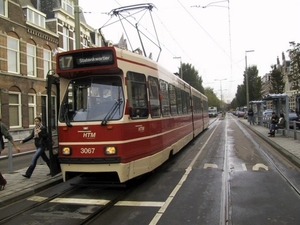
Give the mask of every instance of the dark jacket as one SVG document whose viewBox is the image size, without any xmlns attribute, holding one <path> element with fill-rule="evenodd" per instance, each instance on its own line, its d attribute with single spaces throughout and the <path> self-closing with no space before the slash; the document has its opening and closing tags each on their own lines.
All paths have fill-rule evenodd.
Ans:
<svg viewBox="0 0 300 225">
<path fill-rule="evenodd" d="M 41 126 L 40 129 L 41 130 L 38 134 L 38 137 L 35 138 L 34 135 L 34 131 L 35 127 L 32 131 L 30 135 L 23 140 L 23 144 L 24 143 L 34 138 L 34 140 L 36 148 L 41 147 L 42 147 L 46 148 L 47 146 L 47 130 L 45 126 Z"/>
<path fill-rule="evenodd" d="M 13 139 L 4 123 L 3 124 L 0 120 L 0 152 L 3 148 L 4 150 L 4 143 L 2 135 L 7 139 L 10 141 Z"/>
<path fill-rule="evenodd" d="M 272 114 L 271 121 L 272 124 L 277 124 L 279 119 L 279 118 L 275 113 L 273 116 Z"/>
<path fill-rule="evenodd" d="M 253 116 L 254 112 L 253 114 L 253 109 L 251 107 L 248 112 L 248 116 Z"/>
</svg>

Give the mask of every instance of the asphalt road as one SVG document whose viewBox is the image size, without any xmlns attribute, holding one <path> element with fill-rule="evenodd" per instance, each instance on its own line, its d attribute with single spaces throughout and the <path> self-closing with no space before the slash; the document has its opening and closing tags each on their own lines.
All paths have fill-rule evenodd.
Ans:
<svg viewBox="0 0 300 225">
<path fill-rule="evenodd" d="M 189 224 L 194 225 L 230 224 L 243 225 L 261 224 L 265 225 L 282 224 L 296 225 L 300 224 L 299 206 L 300 202 L 299 193 L 300 188 L 299 169 L 289 162 L 279 154 L 269 145 L 237 121 L 235 117 L 229 114 L 225 120 L 217 120 L 204 132 L 179 153 L 152 173 L 143 182 L 138 184 L 127 195 L 121 195 L 124 189 L 112 187 L 82 186 L 62 195 L 59 194 L 73 185 L 65 183 L 60 184 L 5 209 L 10 212 L 14 210 L 17 212 L 36 203 L 40 199 L 46 199 L 54 196 L 53 200 L 41 204 L 16 216 L 5 224 L 85 224 L 84 221 L 91 215 L 96 214 L 95 220 L 88 224 L 127 225 L 135 224 L 140 225 L 164 225 L 168 224 L 177 225 Z M 27 157 L 26 161 L 20 159 L 19 164 L 29 162 Z M 115 201 L 110 207 L 106 207 L 109 201 Z"/>
</svg>

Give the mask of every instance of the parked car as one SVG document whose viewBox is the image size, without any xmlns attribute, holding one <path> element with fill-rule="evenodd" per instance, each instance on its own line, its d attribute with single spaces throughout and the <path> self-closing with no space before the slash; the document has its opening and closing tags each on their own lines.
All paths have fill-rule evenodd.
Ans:
<svg viewBox="0 0 300 225">
<path fill-rule="evenodd" d="M 294 123 L 293 121 L 299 122 L 297 123 L 296 124 L 296 128 L 300 129 L 300 118 L 295 112 L 291 112 L 290 114 L 289 112 L 289 128 L 293 129 L 294 127 Z"/>
<path fill-rule="evenodd" d="M 245 111 L 237 111 L 236 114 L 237 117 L 244 117 L 245 113 Z"/>
</svg>

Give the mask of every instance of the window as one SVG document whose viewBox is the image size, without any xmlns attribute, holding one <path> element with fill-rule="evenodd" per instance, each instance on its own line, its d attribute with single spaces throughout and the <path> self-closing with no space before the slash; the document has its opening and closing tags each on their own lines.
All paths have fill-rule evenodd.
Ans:
<svg viewBox="0 0 300 225">
<path fill-rule="evenodd" d="M 129 104 L 130 110 L 130 114 L 133 119 L 140 118 L 147 118 L 148 116 L 148 104 L 146 82 L 146 78 L 144 74 L 141 74 L 133 72 L 128 72 L 127 76 L 128 78 L 128 84 L 127 82 Z"/>
<path fill-rule="evenodd" d="M 7 16 L 7 0 L 0 0 L 0 15 L 5 16 Z"/>
<path fill-rule="evenodd" d="M 46 15 L 41 12 L 38 11 L 34 9 L 29 8 L 25 7 L 27 8 L 23 8 L 23 11 L 26 16 L 27 21 L 34 24 L 39 26 L 45 28 L 45 21 Z"/>
<path fill-rule="evenodd" d="M 20 66 L 19 59 L 19 40 L 15 38 L 9 37 L 7 39 L 7 46 L 8 64 L 8 72 L 17 73 L 19 73 L 19 64 Z"/>
<path fill-rule="evenodd" d="M 44 49 L 43 52 L 43 58 L 44 68 L 43 66 L 44 70 L 44 78 L 46 79 L 47 77 L 48 71 L 52 69 L 51 58 L 51 51 L 46 49 Z"/>
<path fill-rule="evenodd" d="M 74 13 L 74 2 L 71 0 L 62 0 L 62 8 L 70 14 L 73 15 Z"/>
<path fill-rule="evenodd" d="M 9 92 L 9 115 L 10 128 L 14 128 L 21 127 L 21 97 L 20 93 L 16 92 Z"/>
<path fill-rule="evenodd" d="M 173 85 L 169 84 L 169 95 L 170 103 L 171 115 L 177 115 L 177 111 L 176 96 L 175 87 Z"/>
<path fill-rule="evenodd" d="M 176 101 L 177 105 L 177 110 L 179 111 L 177 111 L 179 115 L 182 115 L 182 94 L 180 89 L 179 88 L 175 88 L 176 92 L 176 96 L 177 102 Z"/>
<path fill-rule="evenodd" d="M 29 124 L 30 126 L 34 126 L 34 119 L 36 116 L 36 95 L 34 94 L 29 94 L 28 97 L 28 101 L 29 117 Z"/>
<path fill-rule="evenodd" d="M 63 41 L 63 49 L 66 50 L 70 50 L 69 41 L 69 32 L 68 28 L 64 27 L 63 26 L 63 31 L 62 35 Z"/>
<path fill-rule="evenodd" d="M 32 76 L 36 76 L 36 46 L 29 44 L 27 44 L 27 75 Z"/>
<path fill-rule="evenodd" d="M 165 116 L 170 116 L 170 107 L 168 91 L 168 83 L 162 80 L 160 80 L 160 90 L 161 100 L 162 114 L 165 118 Z"/>
<path fill-rule="evenodd" d="M 182 100 L 183 114 L 189 114 L 190 112 L 190 102 L 189 93 L 182 90 Z"/>
<path fill-rule="evenodd" d="M 149 82 L 149 96 L 150 100 L 151 114 L 152 117 L 160 117 L 160 107 L 159 90 L 158 79 L 153 77 L 150 77 L 148 78 Z"/>
</svg>

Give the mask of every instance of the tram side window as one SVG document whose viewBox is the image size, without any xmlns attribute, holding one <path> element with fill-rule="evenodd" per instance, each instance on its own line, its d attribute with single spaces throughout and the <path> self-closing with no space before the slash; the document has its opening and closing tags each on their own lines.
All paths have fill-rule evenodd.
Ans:
<svg viewBox="0 0 300 225">
<path fill-rule="evenodd" d="M 148 105 L 147 93 L 146 84 L 146 78 L 144 74 L 137 73 L 133 72 L 128 72 L 127 75 L 128 80 L 127 84 L 128 92 L 128 98 L 129 104 L 130 116 L 135 119 L 140 118 L 147 118 L 149 114 Z"/>
<path fill-rule="evenodd" d="M 190 104 L 189 97 L 189 93 L 186 93 L 188 92 L 182 90 L 182 104 L 183 114 L 188 114 L 189 112 Z"/>
<path fill-rule="evenodd" d="M 168 87 L 168 83 L 166 81 L 160 80 L 160 87 L 161 103 L 161 108 L 163 117 L 171 116 L 170 115 L 170 105 L 169 98 Z"/>
<path fill-rule="evenodd" d="M 170 106 L 171 114 L 172 116 L 177 115 L 177 111 L 176 96 L 176 91 L 174 85 L 169 84 L 169 92 Z"/>
<path fill-rule="evenodd" d="M 148 79 L 149 85 L 149 96 L 150 100 L 151 114 L 152 117 L 160 117 L 161 114 L 160 109 L 159 88 L 158 81 L 158 79 L 157 78 L 151 77 L 149 75 Z"/>
<path fill-rule="evenodd" d="M 194 114 L 199 114 L 201 112 L 200 107 L 201 109 L 200 104 L 200 99 L 198 97 L 194 96 L 193 97 L 193 108 Z"/>
<path fill-rule="evenodd" d="M 202 103 L 202 109 L 201 109 L 204 113 L 208 113 L 208 103 L 205 99 L 201 101 Z"/>
<path fill-rule="evenodd" d="M 176 92 L 177 105 L 178 115 L 182 115 L 182 90 L 178 89 L 180 88 L 175 88 Z"/>
</svg>

